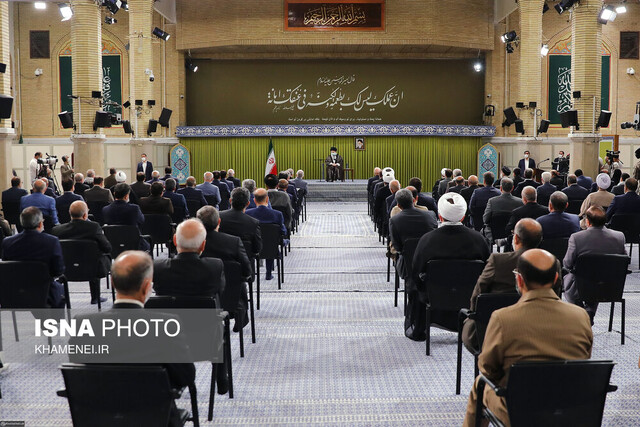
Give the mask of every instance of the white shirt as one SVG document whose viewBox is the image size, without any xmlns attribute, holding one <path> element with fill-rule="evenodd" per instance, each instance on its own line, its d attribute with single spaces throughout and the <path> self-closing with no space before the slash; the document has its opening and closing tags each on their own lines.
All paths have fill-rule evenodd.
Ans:
<svg viewBox="0 0 640 427">
<path fill-rule="evenodd" d="M 31 181 L 32 185 L 37 178 L 37 175 L 40 168 L 40 166 L 38 163 L 36 158 L 32 158 L 29 165 L 29 170 Z"/>
<path fill-rule="evenodd" d="M 115 300 L 114 304 L 121 303 L 127 303 L 139 305 L 140 307 L 144 308 L 144 304 L 140 301 L 135 299 L 125 298 L 119 298 Z"/>
<path fill-rule="evenodd" d="M 146 173 L 147 161 L 143 161 L 145 162 L 141 162 L 143 171 L 141 172 Z"/>
<path fill-rule="evenodd" d="M 526 169 L 530 168 L 529 167 L 529 158 L 525 158 L 524 161 L 525 170 Z"/>
</svg>

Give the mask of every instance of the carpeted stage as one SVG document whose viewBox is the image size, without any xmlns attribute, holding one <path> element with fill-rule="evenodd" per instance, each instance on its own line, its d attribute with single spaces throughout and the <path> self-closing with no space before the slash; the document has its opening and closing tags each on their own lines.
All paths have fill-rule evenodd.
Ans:
<svg viewBox="0 0 640 427">
<path fill-rule="evenodd" d="M 432 356 L 425 356 L 424 344 L 404 338 L 402 308 L 393 306 L 393 284 L 386 282 L 385 250 L 372 228 L 365 201 L 346 203 L 320 203 L 308 201 L 308 218 L 292 240 L 293 251 L 285 259 L 286 278 L 281 291 L 275 281 L 262 282 L 261 309 L 256 316 L 257 344 L 245 340 L 245 357 L 240 359 L 237 334 L 232 335 L 235 399 L 216 395 L 214 425 L 370 425 L 460 426 L 463 418 L 468 393 L 473 380 L 472 356 L 463 353 L 463 395 L 455 396 L 456 334 L 432 329 Z M 607 397 L 604 426 L 623 426 L 640 425 L 640 382 L 638 373 L 640 294 L 640 278 L 637 253 L 634 248 L 633 273 L 627 280 L 627 345 L 620 346 L 618 305 L 613 333 L 607 333 L 608 306 L 602 304 L 596 318 L 593 359 L 614 359 L 617 364 L 613 371 L 612 382 L 620 387 Z M 28 426 L 66 426 L 71 424 L 67 401 L 54 393 L 64 385 L 60 372 L 50 366 L 11 364 L 0 373 L 3 397 L 0 401 L 0 420 L 26 420 Z M 201 362 L 197 367 L 201 423 L 206 426 L 210 365 Z M 75 307 L 89 306 L 88 284 L 72 284 L 72 301 Z M 311 196 L 319 185 L 350 191 L 349 183 L 310 183 Z M 184 394 L 178 406 L 189 408 L 188 392 Z M 360 201 L 360 194 L 343 196 Z"/>
</svg>

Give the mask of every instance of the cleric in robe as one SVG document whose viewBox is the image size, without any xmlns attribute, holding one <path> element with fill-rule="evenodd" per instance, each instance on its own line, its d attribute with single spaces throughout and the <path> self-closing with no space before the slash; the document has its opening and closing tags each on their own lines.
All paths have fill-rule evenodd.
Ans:
<svg viewBox="0 0 640 427">
<path fill-rule="evenodd" d="M 337 153 L 337 147 L 331 147 L 329 156 L 325 159 L 326 171 L 326 181 L 331 182 L 337 180 L 341 180 L 343 172 L 344 166 L 343 158 Z"/>
</svg>

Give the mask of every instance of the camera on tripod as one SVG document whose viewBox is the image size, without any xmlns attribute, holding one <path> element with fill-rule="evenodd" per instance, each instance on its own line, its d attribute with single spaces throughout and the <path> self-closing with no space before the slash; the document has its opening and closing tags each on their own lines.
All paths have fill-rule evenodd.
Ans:
<svg viewBox="0 0 640 427">
<path fill-rule="evenodd" d="M 619 156 L 620 152 L 619 150 L 613 151 L 615 150 L 606 150 L 606 156 L 610 161 L 612 163 L 619 160 Z"/>
<path fill-rule="evenodd" d="M 37 159 L 37 164 L 47 165 L 52 169 L 54 169 L 58 161 L 58 160 L 57 156 L 46 153 L 47 158 L 43 159 Z"/>
<path fill-rule="evenodd" d="M 621 129 L 630 129 L 632 128 L 636 130 L 639 130 L 640 126 L 640 102 L 636 102 L 636 112 L 634 116 L 634 121 L 632 122 L 625 122 L 621 123 Z"/>
</svg>

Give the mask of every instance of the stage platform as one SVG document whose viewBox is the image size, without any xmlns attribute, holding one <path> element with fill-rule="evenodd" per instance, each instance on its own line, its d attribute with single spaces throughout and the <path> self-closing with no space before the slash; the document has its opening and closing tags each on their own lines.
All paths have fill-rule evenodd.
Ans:
<svg viewBox="0 0 640 427">
<path fill-rule="evenodd" d="M 367 191 L 366 193 L 367 180 L 357 180 L 353 181 L 349 180 L 345 181 L 328 182 L 315 180 L 308 180 L 308 201 L 355 202 L 367 200 Z"/>
</svg>

